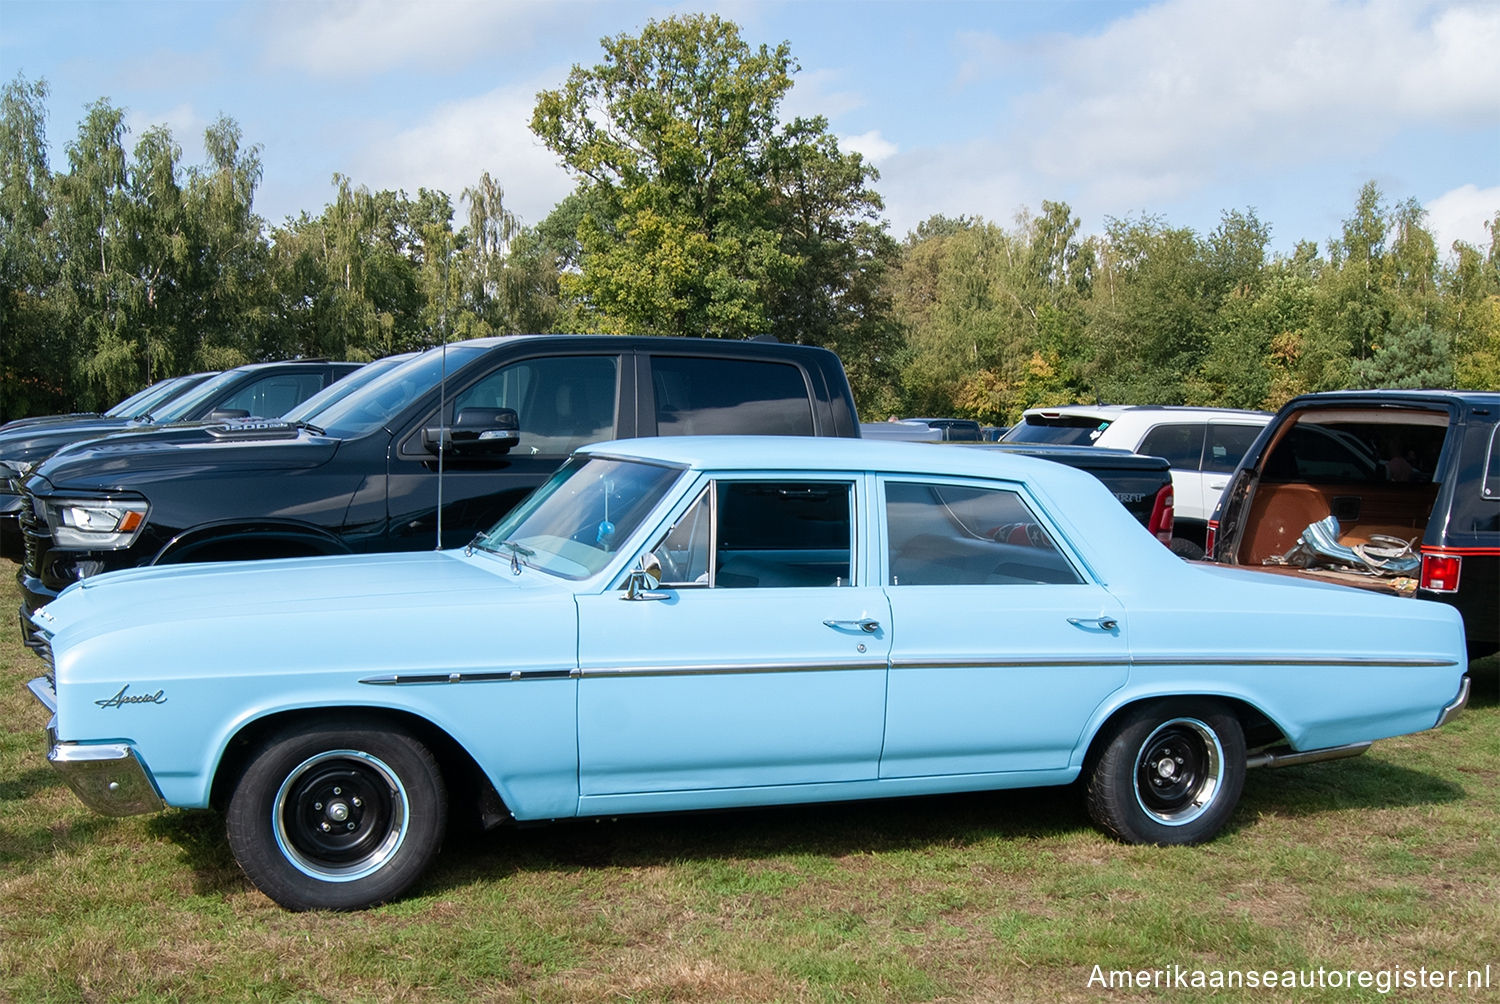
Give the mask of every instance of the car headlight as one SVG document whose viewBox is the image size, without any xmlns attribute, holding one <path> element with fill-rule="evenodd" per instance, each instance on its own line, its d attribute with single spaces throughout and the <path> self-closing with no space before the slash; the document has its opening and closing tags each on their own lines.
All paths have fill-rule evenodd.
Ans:
<svg viewBox="0 0 1500 1004">
<path fill-rule="evenodd" d="M 144 500 L 60 500 L 49 502 L 47 509 L 48 522 L 57 546 L 69 548 L 97 550 L 123 549 L 133 543 L 145 524 L 148 505 Z"/>
</svg>

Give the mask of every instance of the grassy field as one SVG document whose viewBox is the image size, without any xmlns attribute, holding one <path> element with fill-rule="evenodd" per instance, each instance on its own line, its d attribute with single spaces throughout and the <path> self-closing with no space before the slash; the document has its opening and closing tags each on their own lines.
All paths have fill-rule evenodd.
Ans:
<svg viewBox="0 0 1500 1004">
<path fill-rule="evenodd" d="M 1250 773 L 1240 809 L 1226 833 L 1206 847 L 1165 849 L 1121 846 L 1092 830 L 1072 789 L 569 824 L 503 831 L 452 843 L 413 893 L 399 903 L 352 915 L 287 914 L 249 886 L 227 851 L 218 815 L 176 811 L 117 820 L 91 814 L 55 779 L 40 750 L 45 714 L 23 687 L 42 665 L 19 645 L 11 613 L 0 626 L 0 1001 L 279 1000 L 693 1001 L 957 1001 L 1208 1000 L 1301 1001 L 1500 1000 L 1500 692 L 1494 659 L 1475 666 L 1478 690 L 1468 712 L 1441 731 L 1381 742 L 1365 758 Z M 1216 991 L 1188 986 L 1197 970 L 1206 981 L 1249 971 L 1299 974 L 1323 988 Z M 1154 989 L 1108 989 L 1100 983 L 1111 970 L 1159 971 Z M 0 612 L 17 609 L 13 564 L 0 561 Z M 1458 972 L 1459 988 L 1400 988 L 1403 981 L 1433 982 L 1422 969 Z M 1490 989 L 1463 987 L 1467 972 L 1489 966 Z M 1372 987 L 1344 986 L 1350 970 L 1370 970 Z"/>
</svg>

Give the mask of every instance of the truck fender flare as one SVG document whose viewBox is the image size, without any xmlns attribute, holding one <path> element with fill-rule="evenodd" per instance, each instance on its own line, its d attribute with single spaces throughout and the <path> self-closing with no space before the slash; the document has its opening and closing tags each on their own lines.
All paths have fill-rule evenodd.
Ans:
<svg viewBox="0 0 1500 1004">
<path fill-rule="evenodd" d="M 261 519 L 252 521 L 226 520 L 203 524 L 181 531 L 165 543 L 146 564 L 151 566 L 177 563 L 192 552 L 214 545 L 258 541 L 283 543 L 293 545 L 309 554 L 349 554 L 351 550 L 340 538 L 321 528 L 310 524 L 288 520 Z"/>
</svg>

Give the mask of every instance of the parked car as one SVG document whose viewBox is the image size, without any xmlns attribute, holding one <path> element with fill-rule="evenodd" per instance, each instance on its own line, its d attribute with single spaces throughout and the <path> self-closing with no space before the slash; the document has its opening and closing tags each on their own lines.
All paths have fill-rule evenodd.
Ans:
<svg viewBox="0 0 1500 1004">
<path fill-rule="evenodd" d="M 927 427 L 938 432 L 940 440 L 946 442 L 979 442 L 984 440 L 980 423 L 969 419 L 927 417 L 929 418 L 912 418 L 901 420 L 905 424 Z"/>
<path fill-rule="evenodd" d="M 23 504 L 18 481 L 56 451 L 70 444 L 90 441 L 124 432 L 202 421 L 278 416 L 337 380 L 359 369 L 360 363 L 317 360 L 249 364 L 215 374 L 195 374 L 143 409 L 128 416 L 64 417 L 54 422 L 27 424 L 0 433 L 0 555 L 20 559 L 25 551 L 20 527 Z"/>
<path fill-rule="evenodd" d="M 1176 512 L 1173 551 L 1186 558 L 1203 558 L 1205 550 L 1207 522 L 1241 456 L 1271 416 L 1267 412 L 1203 408 L 1106 405 L 1076 405 L 1025 410 L 1022 421 L 1003 436 L 1001 442 L 1061 445 L 1089 445 L 1116 448 L 1167 459 L 1173 470 Z"/>
<path fill-rule="evenodd" d="M 1500 392 L 1380 390 L 1319 393 L 1295 398 L 1281 409 L 1244 456 L 1210 526 L 1210 555 L 1218 562 L 1264 568 L 1449 603 L 1461 610 L 1474 657 L 1500 650 Z M 1309 530 L 1320 523 L 1321 554 L 1311 546 Z M 1410 549 L 1404 564 L 1396 564 L 1397 553 Z"/>
<path fill-rule="evenodd" d="M 110 570 L 151 564 L 459 546 L 490 525 L 554 472 L 572 449 L 587 442 L 638 435 L 678 435 L 712 432 L 855 436 L 859 430 L 851 391 L 838 357 L 824 349 L 770 342 L 656 337 L 546 335 L 477 339 L 427 351 L 314 412 L 298 412 L 297 421 L 149 432 L 78 444 L 53 455 L 21 482 L 24 555 L 18 575 L 25 609 L 33 609 L 75 580 Z"/>
<path fill-rule="evenodd" d="M 120 571 L 79 582 L 30 617 L 36 647 L 49 666 L 29 687 L 51 713 L 48 759 L 88 805 L 111 814 L 219 806 L 233 853 L 253 883 L 286 908 L 356 909 L 398 896 L 420 877 L 442 842 L 450 804 L 503 822 L 1084 783 L 1089 811 L 1101 829 L 1131 844 L 1189 844 L 1213 838 L 1232 815 L 1248 768 L 1355 756 L 1374 740 L 1440 726 L 1468 697 L 1461 620 L 1453 608 L 1175 559 L 1092 476 L 1057 464 L 985 450 L 814 438 L 697 437 L 604 443 L 584 448 L 494 528 L 464 549 Z"/>
<path fill-rule="evenodd" d="M 162 379 L 155 382 L 122 400 L 103 413 L 87 412 L 33 416 L 11 420 L 0 426 L 0 434 L 31 425 L 79 422 L 102 418 L 109 419 L 133 419 L 150 413 L 151 409 L 181 394 L 214 375 L 217 370 Z"/>
<path fill-rule="evenodd" d="M 1165 458 L 1135 454 L 1130 451 L 1078 445 L 1056 446 L 1020 443 L 974 444 L 974 448 L 1029 456 L 1073 467 L 1086 472 L 1098 479 L 1116 498 L 1152 535 L 1170 547 L 1174 538 L 1175 516 L 1175 491 L 1172 471 Z"/>
</svg>

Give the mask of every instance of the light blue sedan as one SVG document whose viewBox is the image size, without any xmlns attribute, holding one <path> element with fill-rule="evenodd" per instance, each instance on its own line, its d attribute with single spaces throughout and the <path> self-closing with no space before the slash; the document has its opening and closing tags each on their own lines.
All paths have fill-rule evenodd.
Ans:
<svg viewBox="0 0 1500 1004">
<path fill-rule="evenodd" d="M 626 441 L 587 447 L 495 528 L 464 550 L 170 567 L 107 574 L 78 583 L 34 615 L 40 653 L 53 665 L 31 688 L 51 710 L 50 759 L 87 805 L 110 814 L 220 806 L 237 860 L 264 893 L 288 908 L 361 908 L 399 895 L 421 875 L 443 840 L 450 802 L 493 822 L 791 803 L 1066 784 L 1084 776 L 1090 813 L 1101 828 L 1128 843 L 1181 844 L 1211 839 L 1234 810 L 1247 768 L 1360 754 L 1372 740 L 1437 727 L 1467 700 L 1462 622 L 1451 607 L 1245 570 L 1183 563 L 1163 548 L 1088 474 L 1030 458 L 915 444 L 735 437 Z"/>
</svg>

